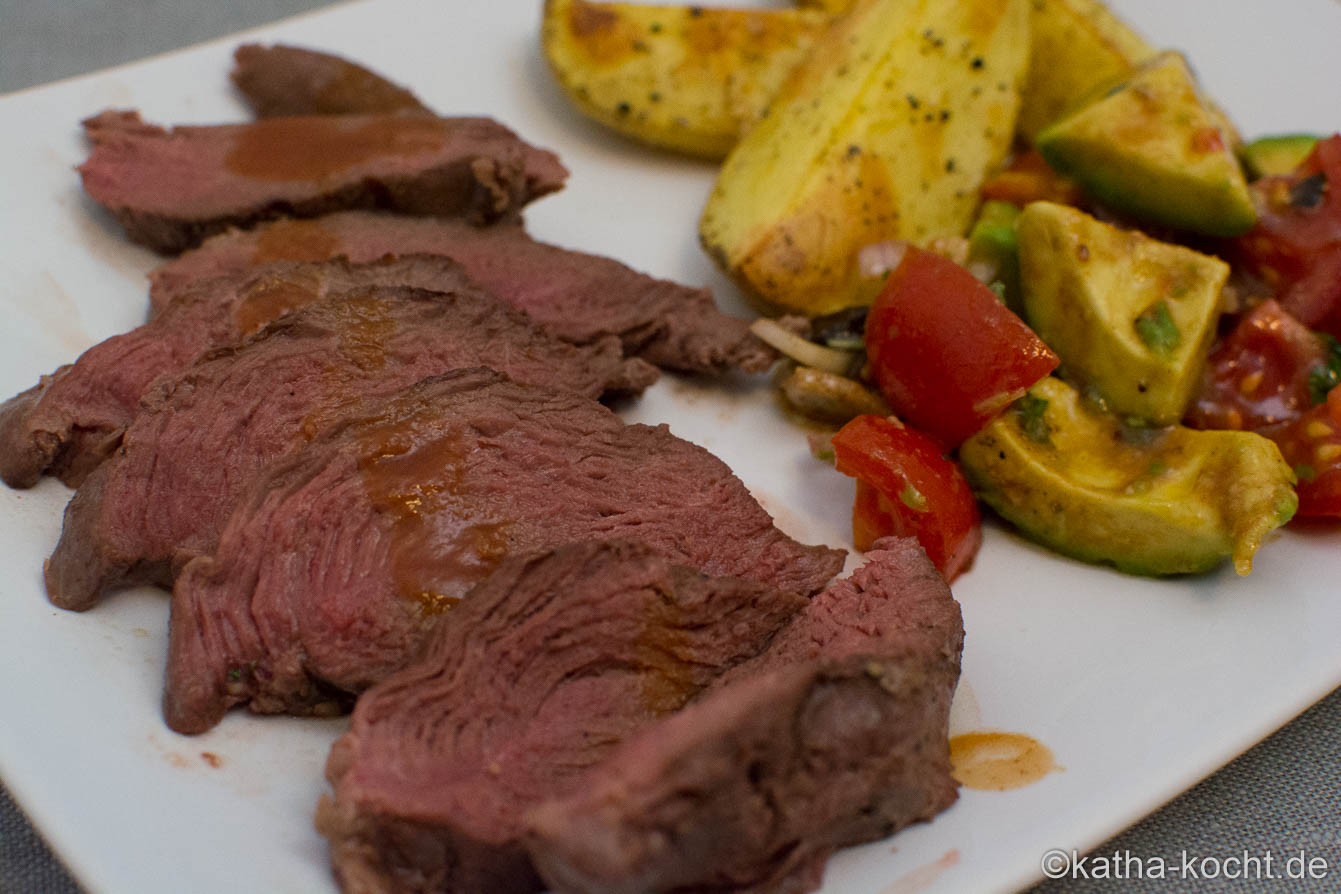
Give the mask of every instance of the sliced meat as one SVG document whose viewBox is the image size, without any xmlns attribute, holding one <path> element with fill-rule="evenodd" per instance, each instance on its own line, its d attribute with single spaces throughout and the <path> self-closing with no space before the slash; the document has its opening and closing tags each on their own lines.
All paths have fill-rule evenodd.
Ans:
<svg viewBox="0 0 1341 894">
<path fill-rule="evenodd" d="M 625 738 L 683 704 L 725 670 L 761 651 L 774 633 L 806 605 L 804 597 L 736 578 L 711 578 L 670 563 L 644 543 L 627 541 L 575 543 L 536 557 L 507 561 L 443 619 L 422 660 L 362 696 L 349 731 L 334 747 L 327 770 L 336 794 L 318 809 L 318 826 L 329 839 L 337 876 L 347 891 L 531 892 L 544 890 L 522 846 L 523 814 L 535 804 L 565 792 Z"/>
<path fill-rule="evenodd" d="M 523 204 L 560 188 L 567 173 L 554 154 L 531 146 L 491 119 L 390 115 L 276 117 L 248 124 L 162 128 L 144 123 L 136 112 L 107 111 L 83 123 L 93 151 L 80 169 L 85 192 L 119 219 L 130 239 L 163 253 L 178 253 L 227 228 L 286 216 L 307 217 L 350 208 L 385 208 L 409 214 L 454 216 L 478 223 L 516 218 Z"/>
<path fill-rule="evenodd" d="M 760 656 L 723 674 L 708 692 L 681 711 L 630 736 L 571 789 L 528 813 L 528 848 L 545 881 L 553 891 L 616 894 L 656 891 L 802 892 L 818 887 L 827 856 L 839 847 L 882 838 L 915 821 L 928 820 L 955 801 L 958 789 L 950 774 L 947 737 L 950 704 L 959 674 L 963 629 L 959 610 L 941 577 L 912 540 L 884 540 L 853 575 L 814 599 Z"/>
<path fill-rule="evenodd" d="M 626 351 L 665 368 L 694 372 L 720 373 L 733 368 L 755 373 L 766 370 L 778 356 L 749 332 L 747 321 L 719 313 L 708 289 L 694 289 L 641 274 L 612 259 L 569 250 L 534 240 L 519 226 L 472 227 L 458 221 L 407 217 L 367 212 L 347 212 L 310 220 L 280 220 L 246 232 L 236 231 L 221 235 L 153 272 L 151 302 L 161 307 L 187 283 L 278 259 L 317 260 L 343 254 L 355 260 L 368 260 L 390 253 L 416 252 L 446 255 L 459 262 L 478 283 L 552 329 L 563 339 L 581 344 L 613 333 L 621 338 Z"/>
<path fill-rule="evenodd" d="M 287 312 L 338 293 L 373 285 L 398 285 L 449 292 L 474 287 L 459 267 L 443 256 L 408 256 L 355 265 L 342 258 L 316 263 L 277 262 L 260 268 L 238 269 L 194 284 L 147 324 L 93 346 L 75 361 L 42 378 L 36 386 L 0 405 L 0 477 L 11 487 L 32 487 L 43 474 L 52 474 L 74 488 L 120 444 L 122 431 L 139 414 L 141 393 L 157 376 L 177 373 L 209 349 L 232 343 Z"/>
<path fill-rule="evenodd" d="M 331 54 L 280 44 L 269 46 L 245 43 L 236 50 L 231 78 L 258 117 L 334 114 L 433 113 L 410 92 L 361 66 Z"/>
<path fill-rule="evenodd" d="M 885 540 L 869 553 L 865 566 L 808 603 L 773 591 L 670 569 L 630 543 L 585 543 L 505 564 L 437 624 L 421 657 L 360 697 L 349 731 L 333 747 L 326 770 L 334 791 L 317 809 L 318 829 L 329 838 L 337 875 L 345 891 L 523 894 L 545 890 L 614 894 L 668 891 L 800 892 L 817 887 L 828 853 L 844 845 L 880 838 L 913 821 L 930 819 L 957 797 L 948 762 L 948 708 L 958 677 L 963 631 L 959 610 L 942 579 L 913 540 Z"/>
<path fill-rule="evenodd" d="M 173 569 L 195 554 L 211 550 L 235 503 L 268 462 L 297 450 L 351 402 L 390 394 L 431 374 L 488 363 L 520 381 L 542 382 L 587 398 L 640 390 L 656 377 L 656 370 L 638 360 L 625 360 L 615 339 L 581 348 L 560 341 L 487 293 L 465 288 L 449 293 L 375 287 L 313 304 L 287 315 L 238 346 L 217 349 L 178 375 L 159 379 L 143 397 L 143 410 L 124 433 L 120 449 L 85 480 L 68 506 L 61 538 L 45 570 L 49 597 L 59 607 L 88 609 L 106 588 L 136 583 L 170 583 Z"/>
<path fill-rule="evenodd" d="M 249 702 L 253 711 L 306 713 L 327 699 L 322 686 L 355 693 L 402 664 L 419 645 L 404 630 L 422 631 L 423 618 L 453 604 L 509 554 L 523 555 L 578 540 L 632 536 L 645 541 L 675 562 L 712 574 L 743 577 L 801 593 L 817 592 L 842 566 L 843 551 L 799 544 L 781 532 L 725 464 L 703 449 L 675 437 L 663 426 L 625 425 L 605 407 L 575 395 L 511 382 L 488 370 L 465 370 L 425 380 L 388 401 L 350 414 L 297 455 L 268 469 L 230 519 L 214 556 L 197 558 L 186 567 L 174 586 L 165 711 L 172 729 L 197 733 L 215 724 L 229 706 Z"/>
</svg>

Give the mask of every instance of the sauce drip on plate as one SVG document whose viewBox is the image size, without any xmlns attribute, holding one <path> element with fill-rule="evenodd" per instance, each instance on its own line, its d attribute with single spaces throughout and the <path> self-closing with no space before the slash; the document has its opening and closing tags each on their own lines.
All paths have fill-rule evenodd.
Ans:
<svg viewBox="0 0 1341 894">
<path fill-rule="evenodd" d="M 962 785 L 972 789 L 990 791 L 1004 791 L 1032 784 L 1053 771 L 1059 769 L 1049 748 L 1031 737 L 1017 733 L 993 731 L 975 731 L 954 736 L 949 741 L 953 777 Z"/>
</svg>

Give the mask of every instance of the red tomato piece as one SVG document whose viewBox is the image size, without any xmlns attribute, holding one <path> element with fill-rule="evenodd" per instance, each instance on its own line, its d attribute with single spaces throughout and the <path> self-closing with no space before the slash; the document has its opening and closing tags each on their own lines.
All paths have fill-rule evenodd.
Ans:
<svg viewBox="0 0 1341 894">
<path fill-rule="evenodd" d="M 1251 184 L 1258 213 L 1257 226 L 1236 241 L 1237 252 L 1248 268 L 1275 287 L 1282 306 L 1305 324 L 1341 338 L 1341 133 L 1320 141 L 1299 168 L 1289 175 L 1263 178 Z"/>
<path fill-rule="evenodd" d="M 857 497 L 853 513 L 854 545 L 863 552 L 883 536 L 914 536 L 923 547 L 934 564 L 950 581 L 969 566 L 981 542 L 980 514 L 973 493 L 958 466 L 944 456 L 932 439 L 891 419 L 867 414 L 853 419 L 834 436 L 832 440 L 838 472 L 857 478 Z"/>
<path fill-rule="evenodd" d="M 1293 467 L 1298 478 L 1297 491 L 1300 499 L 1296 517 L 1341 517 L 1341 386 L 1330 391 L 1326 402 L 1317 406 L 1286 427 L 1270 434 L 1280 448 L 1284 458 Z"/>
<path fill-rule="evenodd" d="M 1003 304 L 990 289 L 953 261 L 911 246 L 870 308 L 865 337 L 869 363 L 874 379 L 899 417 L 951 449 L 978 430 L 1059 365 L 1058 356 Z"/>
<path fill-rule="evenodd" d="M 1084 198 L 1082 190 L 1076 182 L 1054 171 L 1037 151 L 1031 149 L 1016 156 L 1008 167 L 989 178 L 979 190 L 983 200 L 998 200 L 1010 202 L 1022 208 L 1032 201 L 1045 200 L 1068 205 L 1080 205 Z"/>
<path fill-rule="evenodd" d="M 1321 338 L 1281 308 L 1275 300 L 1268 300 L 1243 317 L 1229 334 L 1216 345 L 1209 356 L 1202 387 L 1185 420 L 1189 426 L 1202 429 L 1254 430 L 1291 421 L 1314 406 L 1309 383 L 1310 374 L 1326 361 L 1326 349 Z"/>
</svg>

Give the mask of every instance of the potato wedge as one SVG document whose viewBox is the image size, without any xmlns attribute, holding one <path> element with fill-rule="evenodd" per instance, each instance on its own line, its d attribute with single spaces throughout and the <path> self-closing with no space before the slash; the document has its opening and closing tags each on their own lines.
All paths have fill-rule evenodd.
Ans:
<svg viewBox="0 0 1341 894">
<path fill-rule="evenodd" d="M 772 96 L 827 22 L 830 15 L 819 9 L 736 10 L 688 6 L 655 6 L 575 0 L 546 0 L 543 16 L 542 41 L 547 61 L 567 96 L 590 118 L 644 143 L 710 158 L 723 158 L 745 129 L 757 119 Z"/>
<path fill-rule="evenodd" d="M 872 300 L 880 282 L 861 277 L 856 254 L 866 245 L 897 237 L 925 245 L 937 237 L 964 235 L 977 205 L 977 189 L 987 173 L 997 168 L 1010 145 L 1028 60 L 1030 0 L 858 0 L 848 13 L 835 19 L 784 84 L 762 120 L 744 136 L 726 160 L 699 224 L 703 246 L 765 311 L 785 309 L 814 316 Z"/>
<path fill-rule="evenodd" d="M 1023 91 L 1018 127 L 1020 134 L 1030 140 L 1041 129 L 1083 102 L 1094 90 L 1120 79 L 1155 54 L 1155 49 L 1097 0 L 1031 0 L 1032 43 L 1029 76 Z"/>
<path fill-rule="evenodd" d="M 832 14 L 836 14 L 844 12 L 853 5 L 854 0 L 796 0 L 796 5 L 801 8 L 807 8 L 820 9 Z"/>
</svg>

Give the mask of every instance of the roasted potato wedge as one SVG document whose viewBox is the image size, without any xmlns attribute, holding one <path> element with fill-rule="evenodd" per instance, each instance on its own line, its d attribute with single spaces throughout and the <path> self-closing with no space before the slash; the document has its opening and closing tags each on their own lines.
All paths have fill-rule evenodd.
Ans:
<svg viewBox="0 0 1341 894">
<path fill-rule="evenodd" d="M 741 132 L 757 119 L 788 73 L 801 59 L 830 16 L 818 9 L 735 10 L 688 6 L 655 6 L 575 0 L 546 0 L 543 16 L 542 39 L 546 59 L 567 96 L 589 117 L 644 143 L 710 158 L 722 158 L 736 142 Z"/>
<path fill-rule="evenodd" d="M 796 0 L 796 5 L 801 8 L 821 9 L 831 14 L 835 14 L 843 12 L 850 8 L 853 4 L 854 0 Z"/>
<path fill-rule="evenodd" d="M 859 0 L 818 37 L 807 58 L 790 74 L 762 120 L 745 134 L 725 162 L 700 222 L 700 241 L 766 312 L 784 309 L 814 316 L 871 300 L 879 282 L 861 276 L 856 255 L 865 245 L 899 237 L 924 245 L 939 237 L 964 235 L 978 203 L 977 190 L 987 173 L 997 168 L 1011 143 L 1028 60 L 1030 0 Z"/>
</svg>

